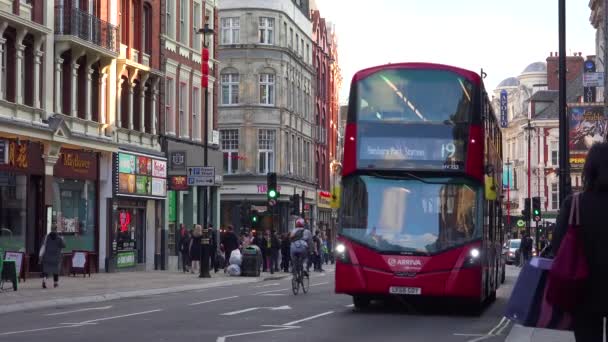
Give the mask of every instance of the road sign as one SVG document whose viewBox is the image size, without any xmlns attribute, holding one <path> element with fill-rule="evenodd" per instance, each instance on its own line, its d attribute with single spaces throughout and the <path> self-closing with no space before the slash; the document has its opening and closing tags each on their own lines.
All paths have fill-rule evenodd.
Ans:
<svg viewBox="0 0 608 342">
<path fill-rule="evenodd" d="M 603 87 L 604 85 L 604 73 L 602 72 L 585 72 L 587 73 L 583 73 L 583 86 L 586 87 Z"/>
<path fill-rule="evenodd" d="M 521 219 L 520 218 L 517 222 L 517 226 L 520 227 L 520 228 L 525 226 L 525 221 Z"/>
<path fill-rule="evenodd" d="M 187 182 L 189 186 L 209 186 L 215 183 L 215 167 L 187 167 Z"/>
</svg>

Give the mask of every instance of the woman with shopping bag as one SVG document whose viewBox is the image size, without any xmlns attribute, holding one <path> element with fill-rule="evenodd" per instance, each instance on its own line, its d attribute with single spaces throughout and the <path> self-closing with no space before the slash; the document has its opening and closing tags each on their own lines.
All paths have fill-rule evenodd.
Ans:
<svg viewBox="0 0 608 342">
<path fill-rule="evenodd" d="M 562 205 L 557 220 L 557 224 L 552 244 L 555 257 L 548 279 L 547 288 L 547 300 L 551 304 L 572 312 L 574 321 L 574 332 L 576 340 L 588 342 L 603 341 L 604 319 L 608 314 L 608 143 L 600 143 L 592 146 L 587 156 L 582 175 L 584 191 L 567 198 Z"/>
</svg>

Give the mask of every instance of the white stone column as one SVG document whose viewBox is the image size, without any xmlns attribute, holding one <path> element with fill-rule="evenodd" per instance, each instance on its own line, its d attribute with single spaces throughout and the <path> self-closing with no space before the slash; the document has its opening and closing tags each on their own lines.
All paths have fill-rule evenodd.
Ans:
<svg viewBox="0 0 608 342">
<path fill-rule="evenodd" d="M 64 60 L 59 57 L 55 57 L 55 87 L 54 91 L 55 97 L 55 113 L 62 113 L 62 81 L 61 83 L 62 77 L 62 68 Z"/>
<path fill-rule="evenodd" d="M 22 76 L 24 72 L 24 55 L 25 45 L 19 43 L 15 43 L 16 53 L 16 61 L 15 94 L 16 94 L 15 98 L 17 104 L 23 104 L 23 83 Z"/>
<path fill-rule="evenodd" d="M 140 95 L 139 93 L 140 101 L 140 114 L 139 112 L 140 118 L 140 127 L 137 128 L 142 132 L 145 132 L 145 92 L 147 88 L 146 86 L 145 88 L 145 84 L 142 84 L 140 88 Z"/>
<path fill-rule="evenodd" d="M 122 126 L 122 115 L 121 111 L 122 107 L 121 108 L 122 94 L 122 85 L 124 81 L 124 79 L 120 78 L 119 77 L 117 81 L 116 102 L 116 127 L 121 128 Z"/>
<path fill-rule="evenodd" d="M 99 119 L 100 123 L 107 124 L 108 122 L 106 110 L 107 92 L 107 79 L 108 75 L 105 73 L 101 73 L 99 80 L 99 112 L 100 110 Z"/>
<path fill-rule="evenodd" d="M 128 95 L 128 129 L 133 131 L 134 127 L 133 117 L 134 113 L 134 83 L 130 83 L 128 87 L 129 94 Z"/>
<path fill-rule="evenodd" d="M 0 99 L 5 99 L 6 93 L 5 95 L 6 84 L 2 82 L 3 77 L 2 70 L 0 67 Z M 2 59 L 5 53 L 4 48 L 6 41 L 6 39 L 5 39 L 0 36 L 0 59 Z"/>
<path fill-rule="evenodd" d="M 80 66 L 76 61 L 75 59 L 71 64 L 71 69 L 72 73 L 71 74 L 71 108 L 70 113 L 72 117 L 77 117 L 78 115 L 77 109 L 78 81 L 78 70 Z"/>
<path fill-rule="evenodd" d="M 152 117 L 151 122 L 151 134 L 155 135 L 157 134 L 156 127 L 158 115 L 157 101 L 158 91 L 158 81 L 155 81 L 152 86 L 152 90 L 151 109 L 151 113 Z"/>
<path fill-rule="evenodd" d="M 92 119 L 92 109 L 93 111 L 91 98 L 92 96 L 92 76 L 94 72 L 94 70 L 88 65 L 87 64 L 86 75 L 86 91 L 85 95 L 86 99 L 85 112 L 85 116 L 86 120 L 91 121 Z"/>
<path fill-rule="evenodd" d="M 40 84 L 42 73 L 43 72 L 41 67 L 42 65 L 42 58 L 44 54 L 43 51 L 38 50 L 34 52 L 34 61 L 33 84 L 33 108 L 42 108 L 41 103 Z"/>
</svg>

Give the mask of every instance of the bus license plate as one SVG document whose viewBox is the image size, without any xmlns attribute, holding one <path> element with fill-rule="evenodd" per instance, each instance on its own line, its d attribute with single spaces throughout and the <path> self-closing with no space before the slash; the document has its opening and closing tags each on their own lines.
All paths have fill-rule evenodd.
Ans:
<svg viewBox="0 0 608 342">
<path fill-rule="evenodd" d="M 421 295 L 421 288 L 409 287 L 397 287 L 393 286 L 389 288 L 389 292 L 390 294 L 411 295 Z"/>
</svg>

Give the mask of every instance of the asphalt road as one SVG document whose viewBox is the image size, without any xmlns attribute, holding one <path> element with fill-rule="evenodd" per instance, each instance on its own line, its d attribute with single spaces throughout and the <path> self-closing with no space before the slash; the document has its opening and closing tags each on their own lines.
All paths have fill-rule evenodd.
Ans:
<svg viewBox="0 0 608 342">
<path fill-rule="evenodd" d="M 71 342 L 122 341 L 136 342 L 187 341 L 223 342 L 314 341 L 393 341 L 453 341 L 457 342 L 504 341 L 511 325 L 502 319 L 505 304 L 516 276 L 516 268 L 509 268 L 506 286 L 499 291 L 497 301 L 486 309 L 481 316 L 461 315 L 441 309 L 422 310 L 379 303 L 368 310 L 361 312 L 353 309 L 351 297 L 333 294 L 333 272 L 312 274 L 310 293 L 294 296 L 291 292 L 289 279 L 208 289 L 198 291 L 143 297 L 83 305 L 60 307 L 0 315 L 0 341 L 22 342 L 27 341 Z"/>
</svg>

